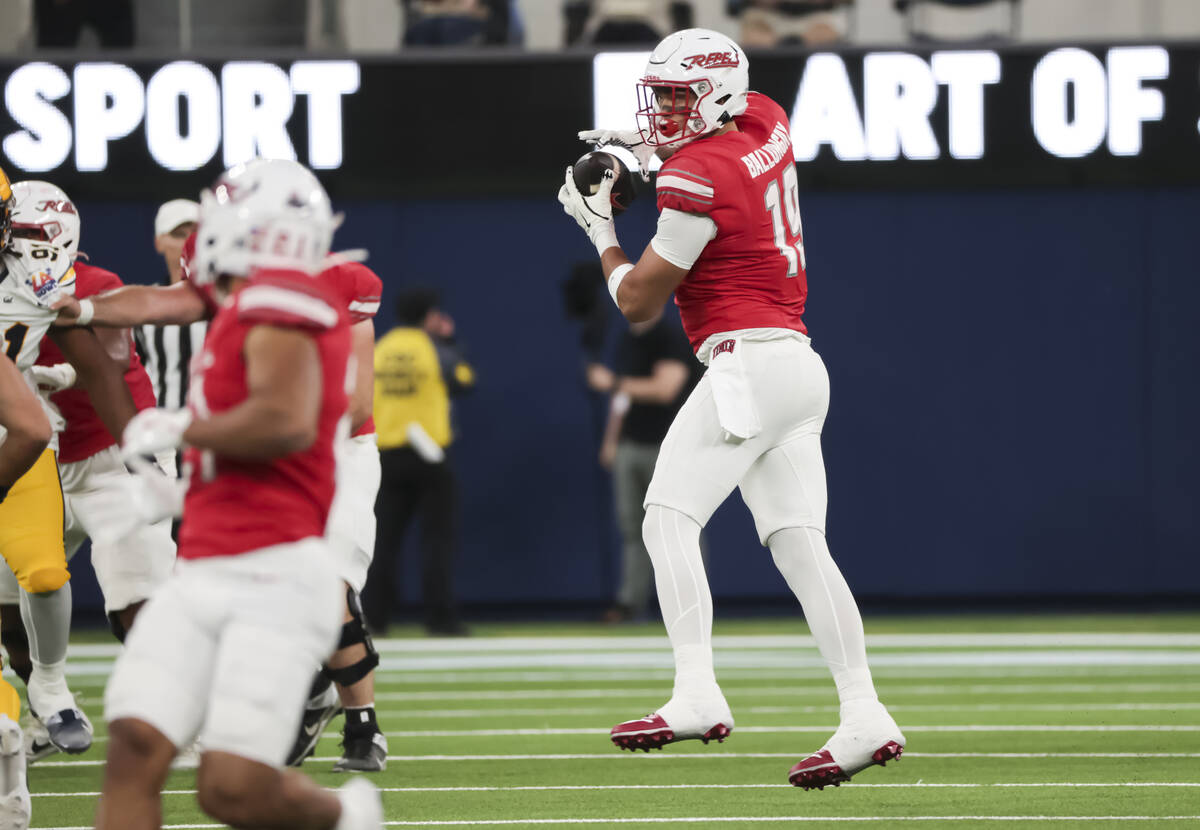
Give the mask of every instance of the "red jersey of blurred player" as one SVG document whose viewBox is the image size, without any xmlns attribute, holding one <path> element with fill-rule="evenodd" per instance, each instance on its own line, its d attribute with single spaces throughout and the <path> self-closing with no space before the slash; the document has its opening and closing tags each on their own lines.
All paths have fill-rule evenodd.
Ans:
<svg viewBox="0 0 1200 830">
<path fill-rule="evenodd" d="M 658 207 L 708 215 L 716 224 L 717 231 L 674 294 L 685 330 L 694 349 L 715 333 L 757 328 L 785 328 L 807 333 L 802 320 L 807 290 L 797 179 L 787 116 L 779 105 L 763 94 L 750 92 L 746 112 L 734 118 L 739 129 L 686 144 L 663 163 L 656 185 Z"/>
<path fill-rule="evenodd" d="M 57 406 L 66 422 L 66 429 L 59 435 L 60 450 L 58 458 L 60 463 L 72 463 L 84 460 L 117 443 L 99 418 L 85 390 L 75 387 L 51 395 L 51 401 Z M 133 345 L 132 336 L 127 334 L 129 342 L 129 365 L 124 377 L 138 411 L 156 406 L 152 383 Z M 80 299 L 121 287 L 123 283 L 115 273 L 77 261 L 74 265 L 76 278 L 75 295 Z M 48 337 L 41 342 L 37 365 L 50 366 L 66 362 L 66 358 Z"/>
<path fill-rule="evenodd" d="M 258 325 L 307 331 L 317 345 L 322 369 L 322 399 L 316 440 L 308 449 L 266 462 L 253 462 L 224 458 L 191 447 L 184 458 L 193 469 L 180 533 L 179 556 L 188 559 L 244 553 L 324 534 L 335 487 L 334 445 L 348 402 L 346 383 L 350 348 L 349 317 L 323 282 L 295 272 L 258 272 L 248 285 L 220 307 L 209 329 L 203 352 L 194 362 L 188 405 L 202 417 L 231 409 L 249 397 L 243 352 L 246 336 Z"/>
<path fill-rule="evenodd" d="M 317 278 L 340 303 L 347 313 L 351 325 L 374 318 L 379 309 L 382 295 L 382 281 L 371 269 L 361 263 L 348 261 L 331 266 L 320 273 Z M 191 269 L 195 251 L 196 234 L 194 232 L 185 242 L 182 253 L 183 277 L 203 298 L 211 316 L 215 315 L 219 307 L 211 285 L 198 285 L 190 279 Z M 374 417 L 370 417 L 352 434 L 356 436 L 373 434 L 375 430 Z"/>
<path fill-rule="evenodd" d="M 343 262 L 325 269 L 317 277 L 332 293 L 340 299 L 347 313 L 351 325 L 373 319 L 379 310 L 382 293 L 382 281 L 369 267 L 357 262 Z M 375 434 L 375 424 L 372 415 L 352 434 L 356 436 Z"/>
</svg>

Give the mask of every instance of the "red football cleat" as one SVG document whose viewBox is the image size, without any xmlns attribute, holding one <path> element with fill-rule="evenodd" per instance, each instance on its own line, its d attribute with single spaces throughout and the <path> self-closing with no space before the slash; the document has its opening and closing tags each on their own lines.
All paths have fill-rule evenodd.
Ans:
<svg viewBox="0 0 1200 830">
<path fill-rule="evenodd" d="M 797 763 L 789 772 L 788 780 L 792 785 L 806 789 L 823 789 L 826 785 L 838 786 L 842 783 L 850 780 L 853 775 L 872 765 L 885 766 L 887 761 L 898 759 L 903 751 L 903 746 L 895 741 L 889 741 L 873 753 L 866 763 L 850 768 L 845 768 L 836 762 L 828 749 L 823 749 Z"/>
<path fill-rule="evenodd" d="M 701 733 L 694 734 L 676 733 L 659 714 L 654 713 L 641 719 L 624 722 L 613 727 L 610 734 L 612 742 L 619 748 L 634 751 L 639 749 L 648 752 L 652 749 L 660 749 L 667 744 L 688 739 L 698 739 L 707 744 L 711 739 L 722 743 L 731 733 L 731 728 L 723 723 L 718 723 Z"/>
</svg>

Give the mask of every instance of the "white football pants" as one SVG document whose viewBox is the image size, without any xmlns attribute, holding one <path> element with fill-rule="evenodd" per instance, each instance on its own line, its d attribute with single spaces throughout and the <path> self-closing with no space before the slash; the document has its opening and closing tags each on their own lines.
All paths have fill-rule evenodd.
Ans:
<svg viewBox="0 0 1200 830">
<path fill-rule="evenodd" d="M 173 574 L 144 606 L 115 665 L 104 696 L 107 721 L 133 717 L 152 725 L 180 749 L 199 739 L 205 749 L 227 752 L 271 766 L 281 767 L 294 742 L 315 666 L 325 661 L 335 649 L 341 630 L 344 589 L 326 539 L 311 538 L 234 555 L 179 560 Z"/>
<path fill-rule="evenodd" d="M 855 602 L 827 548 L 824 537 L 827 497 L 820 434 L 828 408 L 829 388 L 825 366 L 803 335 L 795 333 L 765 340 L 745 339 L 736 332 L 723 336 L 720 353 L 679 412 L 664 441 L 646 498 L 645 543 L 654 563 L 659 600 L 676 658 L 676 695 L 709 697 L 717 690 L 712 671 L 711 642 L 712 603 L 698 544 L 699 530 L 736 486 L 753 515 L 760 542 L 770 547 L 775 562 L 799 600 L 821 652 L 830 667 L 843 700 L 875 696 L 867 668 L 862 623 Z"/>
</svg>

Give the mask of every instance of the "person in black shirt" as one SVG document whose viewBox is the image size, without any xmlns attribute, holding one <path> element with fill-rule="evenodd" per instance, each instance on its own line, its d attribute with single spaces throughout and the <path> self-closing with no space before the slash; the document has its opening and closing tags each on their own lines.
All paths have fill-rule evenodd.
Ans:
<svg viewBox="0 0 1200 830">
<path fill-rule="evenodd" d="M 614 605 L 603 615 L 606 622 L 622 622 L 644 615 L 653 585 L 653 568 L 642 538 L 643 500 L 653 473 L 660 446 L 673 419 L 697 381 L 702 368 L 694 356 L 677 318 L 662 315 L 651 321 L 632 324 L 622 336 L 616 355 L 615 372 L 596 362 L 588 366 L 588 384 L 595 390 L 613 396 L 600 454 L 600 464 L 612 470 L 617 517 L 622 539 L 621 579 Z"/>
</svg>

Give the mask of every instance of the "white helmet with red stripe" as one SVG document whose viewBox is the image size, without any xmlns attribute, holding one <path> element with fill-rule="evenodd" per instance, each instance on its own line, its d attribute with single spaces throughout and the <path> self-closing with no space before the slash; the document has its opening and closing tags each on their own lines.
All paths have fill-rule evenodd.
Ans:
<svg viewBox="0 0 1200 830">
<path fill-rule="evenodd" d="M 79 213 L 67 194 L 57 186 L 45 181 L 27 180 L 13 183 L 11 187 L 13 200 L 12 215 L 13 248 L 24 253 L 28 252 L 30 241 L 58 249 L 67 259 L 68 264 L 77 257 L 81 225 Z"/>
<path fill-rule="evenodd" d="M 247 278 L 254 269 L 277 269 L 301 271 L 314 275 L 322 270 L 339 218 L 334 216 L 328 196 L 314 174 L 301 164 L 288 160 L 255 159 L 227 170 L 211 189 L 202 193 L 193 264 L 188 277 L 200 285 L 213 283 L 221 274 Z"/>
<path fill-rule="evenodd" d="M 742 49 L 731 39 L 713 30 L 693 28 L 676 32 L 663 39 L 654 49 L 638 84 L 639 104 L 637 115 L 639 130 L 644 141 L 653 146 L 678 146 L 714 131 L 746 111 L 749 87 L 747 58 Z"/>
<path fill-rule="evenodd" d="M 21 288 L 34 303 L 48 306 L 61 290 L 70 286 L 73 278 L 72 267 L 78 253 L 80 218 L 74 204 L 60 188 L 47 182 L 30 180 L 11 184 L 11 236 L 5 251 L 20 258 L 27 274 Z"/>
</svg>

